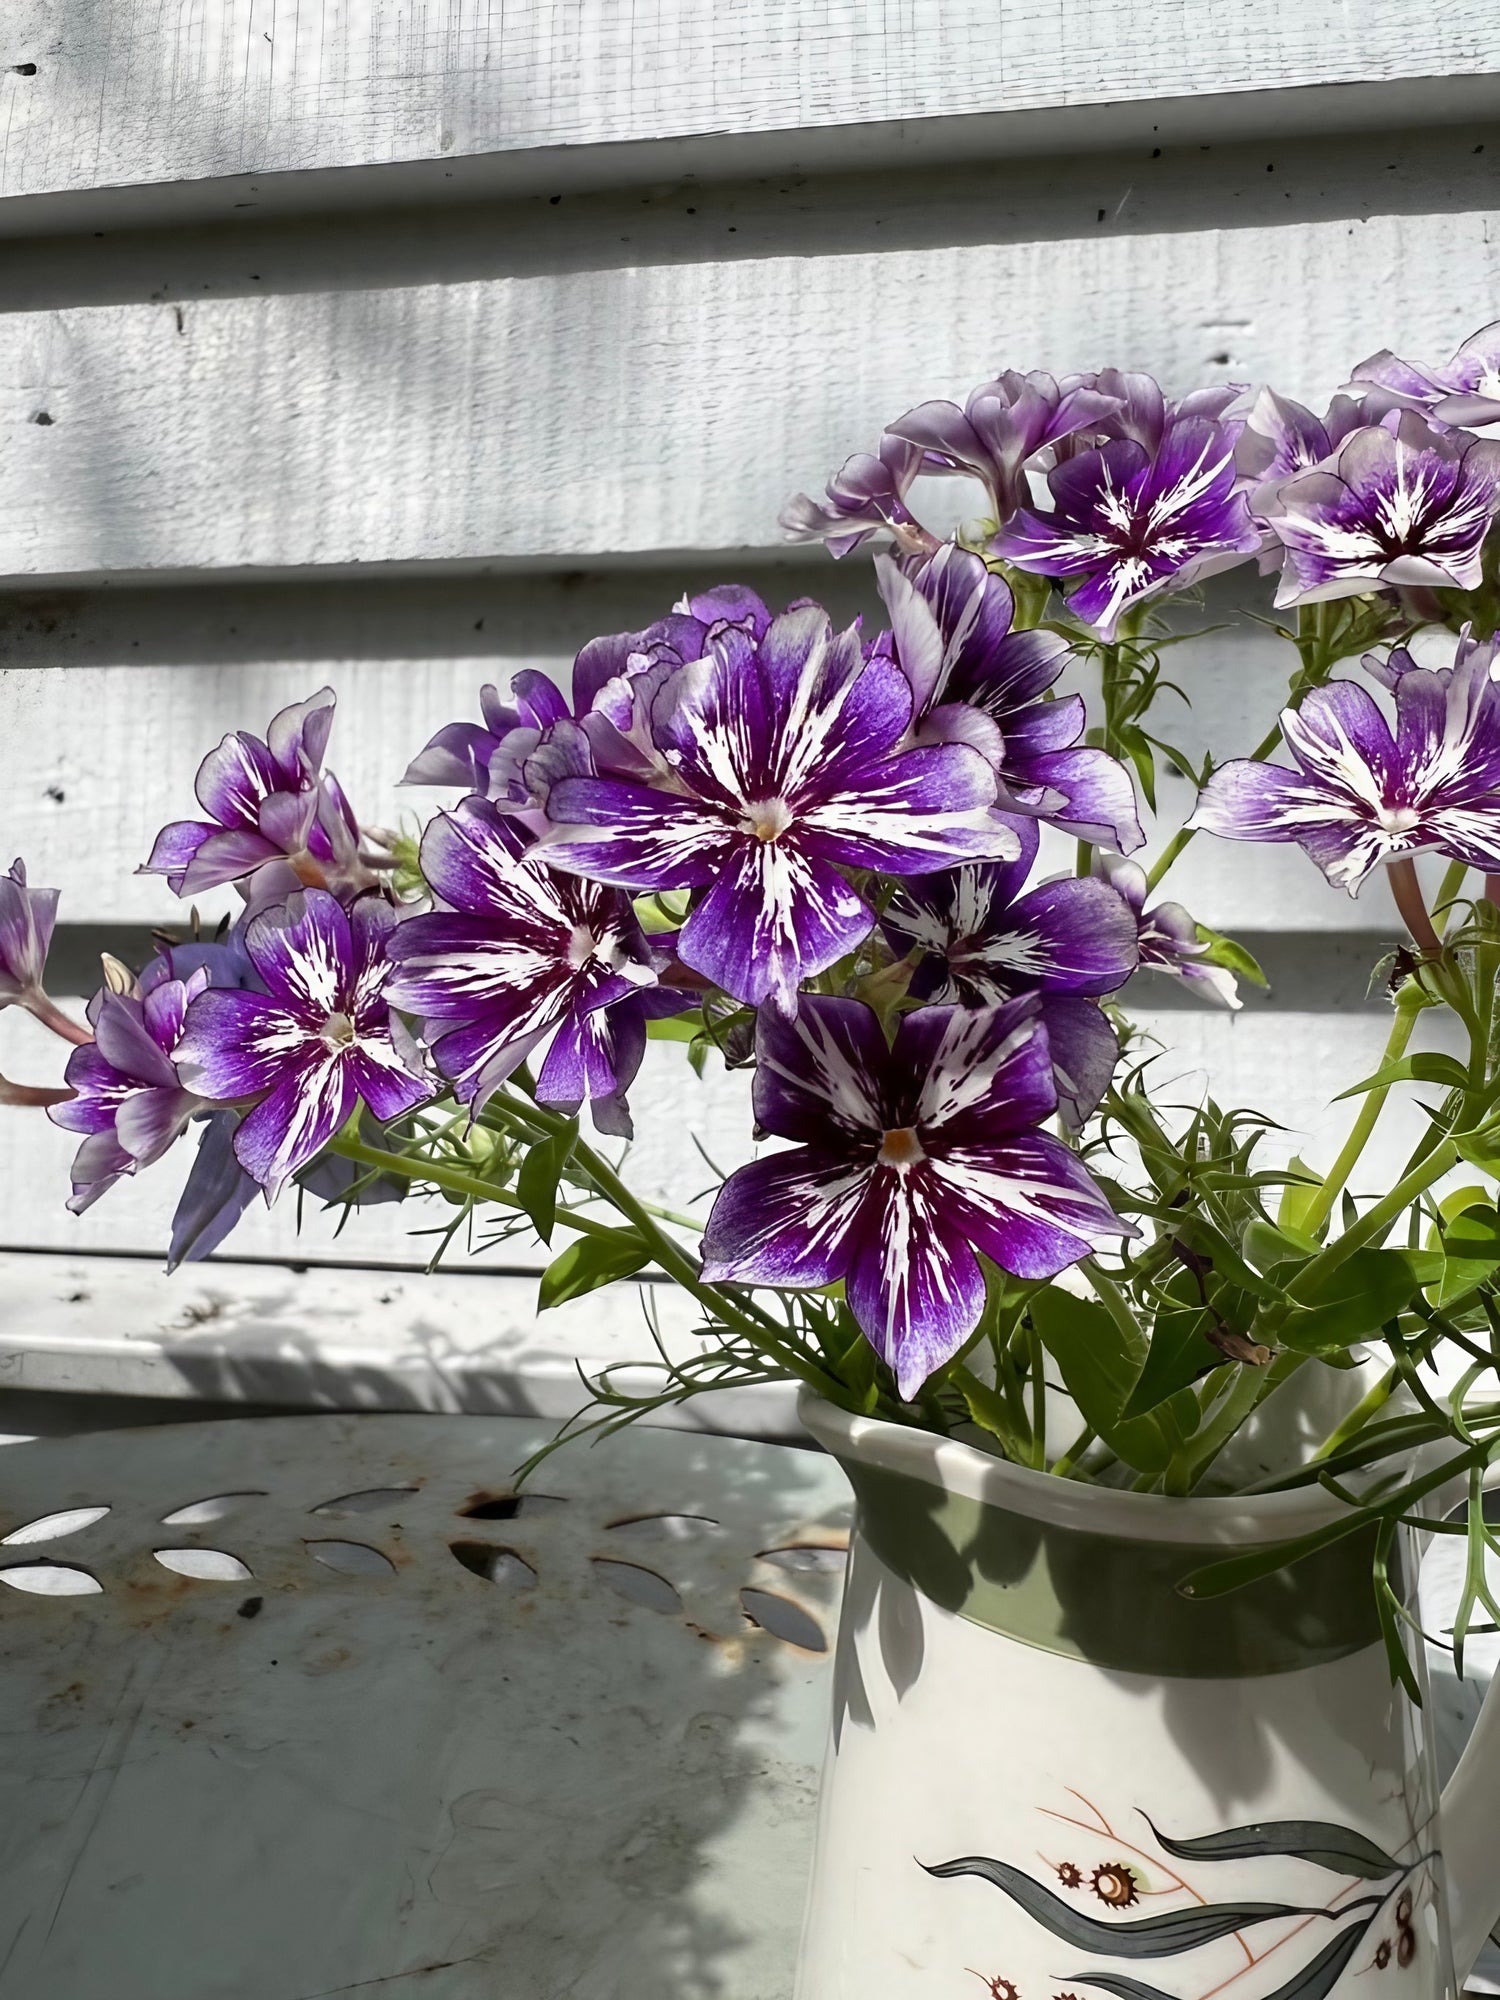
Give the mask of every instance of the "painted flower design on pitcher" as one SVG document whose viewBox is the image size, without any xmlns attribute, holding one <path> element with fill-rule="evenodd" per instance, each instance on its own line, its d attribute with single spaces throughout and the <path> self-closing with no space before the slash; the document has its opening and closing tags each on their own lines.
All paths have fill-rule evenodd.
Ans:
<svg viewBox="0 0 1500 2000">
<path fill-rule="evenodd" d="M 1267 1900 L 1216 1902 L 1168 1866 L 1169 1889 L 1149 1892 L 1144 1870 L 1112 1854 L 1087 1867 L 1070 1858 L 1049 1865 L 1060 1890 L 1088 1897 L 1117 1912 L 1139 1908 L 1143 1894 L 1187 1892 L 1193 1903 L 1156 1915 L 1101 1918 L 1007 1861 L 977 1854 L 921 1867 L 939 1880 L 974 1878 L 989 1884 L 1062 1942 L 1103 1959 L 1146 1961 L 1183 1956 L 1233 1936 L 1247 1955 L 1240 1974 L 1175 1993 L 1108 1966 L 1058 1974 L 1058 1985 L 1106 1993 L 1116 2000 L 1208 2000 L 1322 1920 L 1337 1928 L 1308 1959 L 1264 2000 L 1325 2000 L 1372 1932 L 1380 1931 L 1363 1970 L 1410 1965 L 1417 1951 L 1416 1889 L 1432 1856 L 1422 1853 L 1403 1863 L 1356 1829 L 1313 1820 L 1265 1821 L 1180 1839 L 1164 1833 L 1142 1812 L 1160 1851 L 1173 1859 L 1205 1865 L 1270 1858 L 1298 1861 L 1346 1877 L 1345 1887 L 1322 1905 Z M 1290 1922 L 1297 1927 L 1259 1953 L 1245 1935 L 1274 1922 Z M 964 1968 L 993 1987 L 1015 1989 L 1008 1975 Z M 1091 1805 L 1101 1835 L 1116 1840 L 1115 1828 Z M 1094 1833 L 1086 1821 L 1057 1812 L 1047 1816 Z"/>
</svg>

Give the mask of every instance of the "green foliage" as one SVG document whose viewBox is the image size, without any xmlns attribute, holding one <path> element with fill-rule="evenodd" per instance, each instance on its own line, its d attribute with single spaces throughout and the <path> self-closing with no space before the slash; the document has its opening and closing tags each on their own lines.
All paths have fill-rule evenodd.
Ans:
<svg viewBox="0 0 1500 2000">
<path fill-rule="evenodd" d="M 604 1234 L 583 1236 L 568 1245 L 551 1263 L 541 1277 L 537 1309 L 545 1311 L 641 1270 L 651 1259 L 651 1246 L 631 1229 L 613 1229 Z"/>
</svg>

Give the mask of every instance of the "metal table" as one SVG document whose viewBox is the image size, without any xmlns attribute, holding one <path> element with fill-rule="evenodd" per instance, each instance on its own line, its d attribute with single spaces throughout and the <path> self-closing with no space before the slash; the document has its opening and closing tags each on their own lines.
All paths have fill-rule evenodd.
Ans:
<svg viewBox="0 0 1500 2000">
<path fill-rule="evenodd" d="M 648 1429 L 555 1455 L 517 1499 L 511 1474 L 549 1427 L 513 1418 L 334 1415 L 179 1425 L 16 1444 L 0 1457 L 0 1694 L 5 1732 L 0 1819 L 0 2000 L 564 2000 L 776 2000 L 790 1990 L 828 1698 L 827 1671 L 849 1517 L 843 1478 L 828 1459 L 788 1448 Z"/>
</svg>

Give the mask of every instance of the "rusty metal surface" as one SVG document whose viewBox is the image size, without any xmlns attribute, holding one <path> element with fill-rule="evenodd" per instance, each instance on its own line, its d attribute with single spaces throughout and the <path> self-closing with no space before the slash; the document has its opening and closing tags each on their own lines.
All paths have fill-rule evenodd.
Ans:
<svg viewBox="0 0 1500 2000">
<path fill-rule="evenodd" d="M 790 1989 L 825 1718 L 829 1656 L 847 1526 L 846 1488 L 833 1463 L 807 1451 L 647 1430 L 551 1458 L 517 1507 L 510 1474 L 546 1430 L 526 1420 L 377 1415 L 241 1420 L 40 1441 L 0 1452 L 0 1458 L 0 2000 L 506 2000 L 775 2000 Z"/>
</svg>

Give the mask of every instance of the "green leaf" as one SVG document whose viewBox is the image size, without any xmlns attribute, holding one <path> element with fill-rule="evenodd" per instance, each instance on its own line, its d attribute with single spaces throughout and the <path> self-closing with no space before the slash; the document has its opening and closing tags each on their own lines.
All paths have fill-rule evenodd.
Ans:
<svg viewBox="0 0 1500 2000">
<path fill-rule="evenodd" d="M 1057 1364 L 1065 1385 L 1086 1421 L 1120 1458 L 1141 1472 L 1156 1475 L 1164 1470 L 1182 1438 L 1181 1426 L 1164 1414 L 1125 1418 L 1124 1408 L 1149 1355 L 1144 1333 L 1129 1347 L 1122 1329 L 1104 1308 L 1051 1286 L 1037 1293 L 1028 1306 L 1034 1327 Z"/>
<path fill-rule="evenodd" d="M 1495 1179 L 1500 1179 L 1500 1132 L 1489 1126 L 1483 1126 L 1473 1132 L 1454 1132 L 1450 1135 L 1453 1145 L 1461 1156 Z"/>
<path fill-rule="evenodd" d="M 556 1219 L 559 1180 L 578 1135 L 577 1121 L 570 1121 L 566 1128 L 532 1145 L 516 1177 L 515 1194 L 543 1242 L 549 1245 Z"/>
<path fill-rule="evenodd" d="M 1234 940 L 1213 930 L 1200 922 L 1197 926 L 1198 942 L 1207 948 L 1201 956 L 1208 962 L 1222 967 L 1264 989 L 1269 987 L 1269 982 L 1258 962 L 1248 950 Z"/>
<path fill-rule="evenodd" d="M 1414 1259 L 1424 1254 L 1366 1247 L 1358 1250 L 1299 1294 L 1292 1311 L 1275 1332 L 1279 1344 L 1299 1352 L 1316 1353 L 1374 1337 L 1382 1324 L 1409 1304 L 1421 1281 Z"/>
<path fill-rule="evenodd" d="M 704 1030 L 704 1020 L 701 1010 L 695 1009 L 674 1015 L 647 1019 L 646 1030 L 648 1038 L 685 1042 L 691 1042 Z"/>
<path fill-rule="evenodd" d="M 1204 1336 L 1211 1317 L 1199 1294 L 1193 1273 L 1183 1270 L 1166 1289 L 1173 1302 L 1158 1310 L 1145 1362 L 1121 1410 L 1122 1421 L 1142 1416 L 1196 1381 L 1204 1373 L 1222 1363 L 1224 1357 Z"/>
<path fill-rule="evenodd" d="M 606 1235 L 585 1235 L 567 1246 L 550 1264 L 540 1280 L 538 1310 L 546 1310 L 632 1274 L 648 1263 L 651 1250 L 633 1229 L 617 1229 Z"/>
<path fill-rule="evenodd" d="M 1144 1814 L 1158 1843 L 1173 1857 L 1208 1861 L 1273 1856 L 1297 1858 L 1342 1875 L 1351 1875 L 1373 1881 L 1401 1872 L 1402 1865 L 1362 1833 L 1335 1823 L 1303 1820 L 1260 1822 L 1187 1840 L 1170 1839 Z"/>
<path fill-rule="evenodd" d="M 1500 1263 L 1500 1214 L 1481 1190 L 1472 1188 L 1459 1191 L 1470 1198 L 1468 1204 L 1452 1213 L 1447 1202 L 1441 1206 L 1446 1219 L 1440 1239 L 1444 1262 L 1437 1280 L 1428 1280 L 1430 1301 L 1440 1307 L 1460 1297 L 1487 1279 Z"/>
<path fill-rule="evenodd" d="M 1304 1262 L 1318 1251 L 1319 1246 L 1315 1239 L 1300 1232 L 1277 1226 L 1257 1216 L 1247 1224 L 1242 1235 L 1242 1248 L 1247 1259 L 1260 1273 L 1269 1274 L 1282 1264 Z"/>
<path fill-rule="evenodd" d="M 983 1856 L 968 1856 L 938 1865 L 921 1864 L 928 1874 L 942 1880 L 974 1875 L 996 1887 L 1053 1934 L 1069 1944 L 1113 1958 L 1152 1958 L 1182 1954 L 1264 1921 L 1327 1914 L 1324 1910 L 1270 1902 L 1198 1906 L 1157 1916 L 1128 1921 L 1104 1921 L 1068 1904 L 1012 1864 Z"/>
<path fill-rule="evenodd" d="M 1289 1179 L 1283 1190 L 1279 1205 L 1277 1220 L 1279 1227 L 1295 1234 L 1302 1232 L 1305 1218 L 1322 1186 L 1322 1176 L 1295 1155 L 1289 1163 L 1288 1174 L 1305 1176 L 1304 1180 Z"/>
<path fill-rule="evenodd" d="M 1453 1057 L 1435 1053 L 1424 1053 L 1385 1064 L 1372 1076 L 1338 1094 L 1332 1101 L 1337 1102 L 1378 1089 L 1383 1089 L 1400 1082 L 1413 1081 L 1435 1084 L 1449 1090 L 1466 1088 L 1469 1080 L 1467 1071 Z"/>
</svg>

